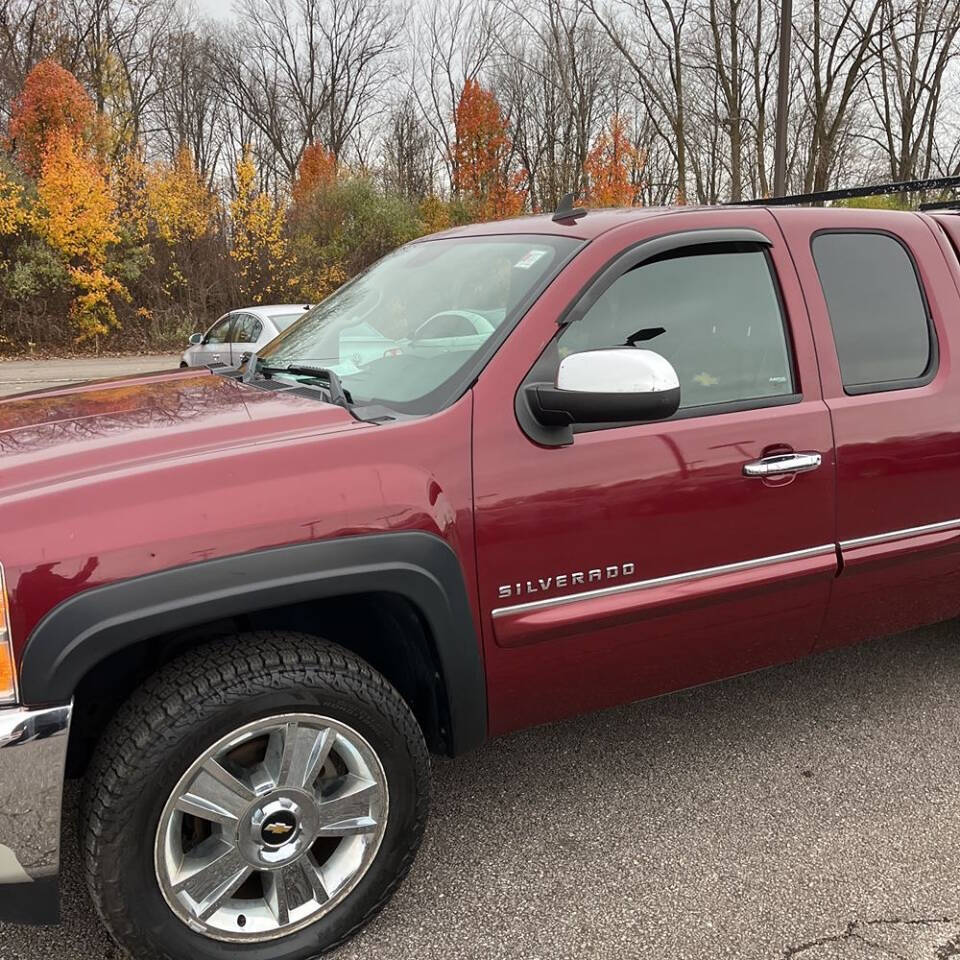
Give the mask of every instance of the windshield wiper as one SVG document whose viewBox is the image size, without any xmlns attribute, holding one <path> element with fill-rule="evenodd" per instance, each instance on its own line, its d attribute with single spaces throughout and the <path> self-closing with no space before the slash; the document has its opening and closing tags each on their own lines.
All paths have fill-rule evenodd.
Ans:
<svg viewBox="0 0 960 960">
<path fill-rule="evenodd" d="M 342 382 L 338 374 L 328 367 L 294 363 L 284 366 L 272 366 L 265 364 L 263 360 L 255 355 L 251 355 L 244 376 L 245 382 L 252 382 L 258 373 L 268 377 L 272 374 L 280 373 L 313 377 L 326 380 L 330 402 L 348 409 L 354 405 L 350 392 L 343 387 Z"/>
<path fill-rule="evenodd" d="M 351 395 L 343 386 L 339 375 L 330 368 L 317 366 L 293 364 L 284 368 L 262 367 L 262 372 L 279 372 L 297 375 L 305 375 L 327 380 L 331 402 L 347 408 L 353 405 L 353 401 Z"/>
</svg>

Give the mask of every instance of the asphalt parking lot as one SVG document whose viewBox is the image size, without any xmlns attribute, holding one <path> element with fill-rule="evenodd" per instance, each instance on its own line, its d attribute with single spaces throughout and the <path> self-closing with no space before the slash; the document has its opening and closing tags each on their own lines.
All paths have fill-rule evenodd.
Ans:
<svg viewBox="0 0 960 960">
<path fill-rule="evenodd" d="M 386 911 L 369 929 L 335 955 L 336 960 L 454 958 L 709 960 L 716 958 L 800 958 L 804 960 L 941 960 L 960 955 L 960 624 L 948 624 L 714 685 L 502 738 L 464 759 L 436 762 L 434 812 L 423 849 L 410 876 Z M 119 956 L 98 927 L 80 880 L 71 816 L 65 837 L 64 924 L 55 930 L 0 926 L 1 960 L 86 960 Z"/>
<path fill-rule="evenodd" d="M 98 379 L 179 367 L 180 356 L 155 354 L 140 356 L 0 361 L 0 396 L 29 391 L 61 386 L 80 380 Z"/>
</svg>

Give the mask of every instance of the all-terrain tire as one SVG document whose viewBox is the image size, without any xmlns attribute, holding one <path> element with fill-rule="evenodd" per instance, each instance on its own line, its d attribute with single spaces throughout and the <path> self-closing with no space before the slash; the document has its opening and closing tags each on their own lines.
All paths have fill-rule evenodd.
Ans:
<svg viewBox="0 0 960 960">
<path fill-rule="evenodd" d="M 338 946 L 364 926 L 383 907 L 411 867 L 424 830 L 429 806 L 429 756 L 420 727 L 406 702 L 383 676 L 345 649 L 312 636 L 293 633 L 256 632 L 213 643 L 176 658 L 140 687 L 117 713 L 101 739 L 87 773 L 82 802 L 81 845 L 87 883 L 97 911 L 117 943 L 137 960 L 306 960 Z M 190 765 L 221 739 L 255 720 L 316 713 L 359 733 L 377 756 L 389 788 L 389 816 L 376 856 L 347 896 L 309 926 L 264 942 L 226 942 L 194 930 L 173 912 L 161 889 L 155 859 L 155 842 L 163 809 Z"/>
</svg>

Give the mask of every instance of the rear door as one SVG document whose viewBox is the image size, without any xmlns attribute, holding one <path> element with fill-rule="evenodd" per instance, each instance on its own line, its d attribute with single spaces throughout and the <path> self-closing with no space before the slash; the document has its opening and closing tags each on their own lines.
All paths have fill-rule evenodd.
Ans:
<svg viewBox="0 0 960 960">
<path fill-rule="evenodd" d="M 240 364 L 244 353 L 252 353 L 256 351 L 259 339 L 263 330 L 263 323 L 259 317 L 250 313 L 239 313 L 232 332 L 231 355 L 233 364 Z"/>
<path fill-rule="evenodd" d="M 833 453 L 828 413 L 822 401 L 810 329 L 792 262 L 772 218 L 766 211 L 732 211 L 655 217 L 604 234 L 583 251 L 531 310 L 475 386 L 474 463 L 480 602 L 484 617 L 491 728 L 495 732 L 702 682 L 805 655 L 815 640 L 835 572 Z M 681 410 L 670 421 L 633 425 L 598 424 L 578 430 L 568 446 L 548 446 L 525 422 L 517 393 L 528 379 L 550 377 L 563 354 L 623 345 L 641 330 L 644 347 L 660 352 L 674 364 L 681 382 Z M 796 454 L 820 465 L 808 472 L 758 473 Z M 583 288 L 592 300 L 600 282 L 607 285 L 587 310 L 568 310 Z"/>
<path fill-rule="evenodd" d="M 835 585 L 823 634 L 822 646 L 852 642 L 957 615 L 960 610 L 960 384 L 950 365 L 960 307 L 956 283 L 956 262 L 937 226 L 924 216 L 834 209 L 825 221 L 824 211 L 796 210 L 776 213 L 793 251 L 806 292 L 837 449 L 837 524 L 843 567 Z"/>
</svg>

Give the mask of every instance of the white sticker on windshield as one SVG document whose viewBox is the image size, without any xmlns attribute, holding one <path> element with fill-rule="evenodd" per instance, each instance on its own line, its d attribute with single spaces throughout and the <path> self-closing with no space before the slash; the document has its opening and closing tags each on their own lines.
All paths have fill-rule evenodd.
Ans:
<svg viewBox="0 0 960 960">
<path fill-rule="evenodd" d="M 534 265 L 539 259 L 548 254 L 548 250 L 535 248 L 526 253 L 514 266 L 519 269 L 528 269 Z"/>
</svg>

